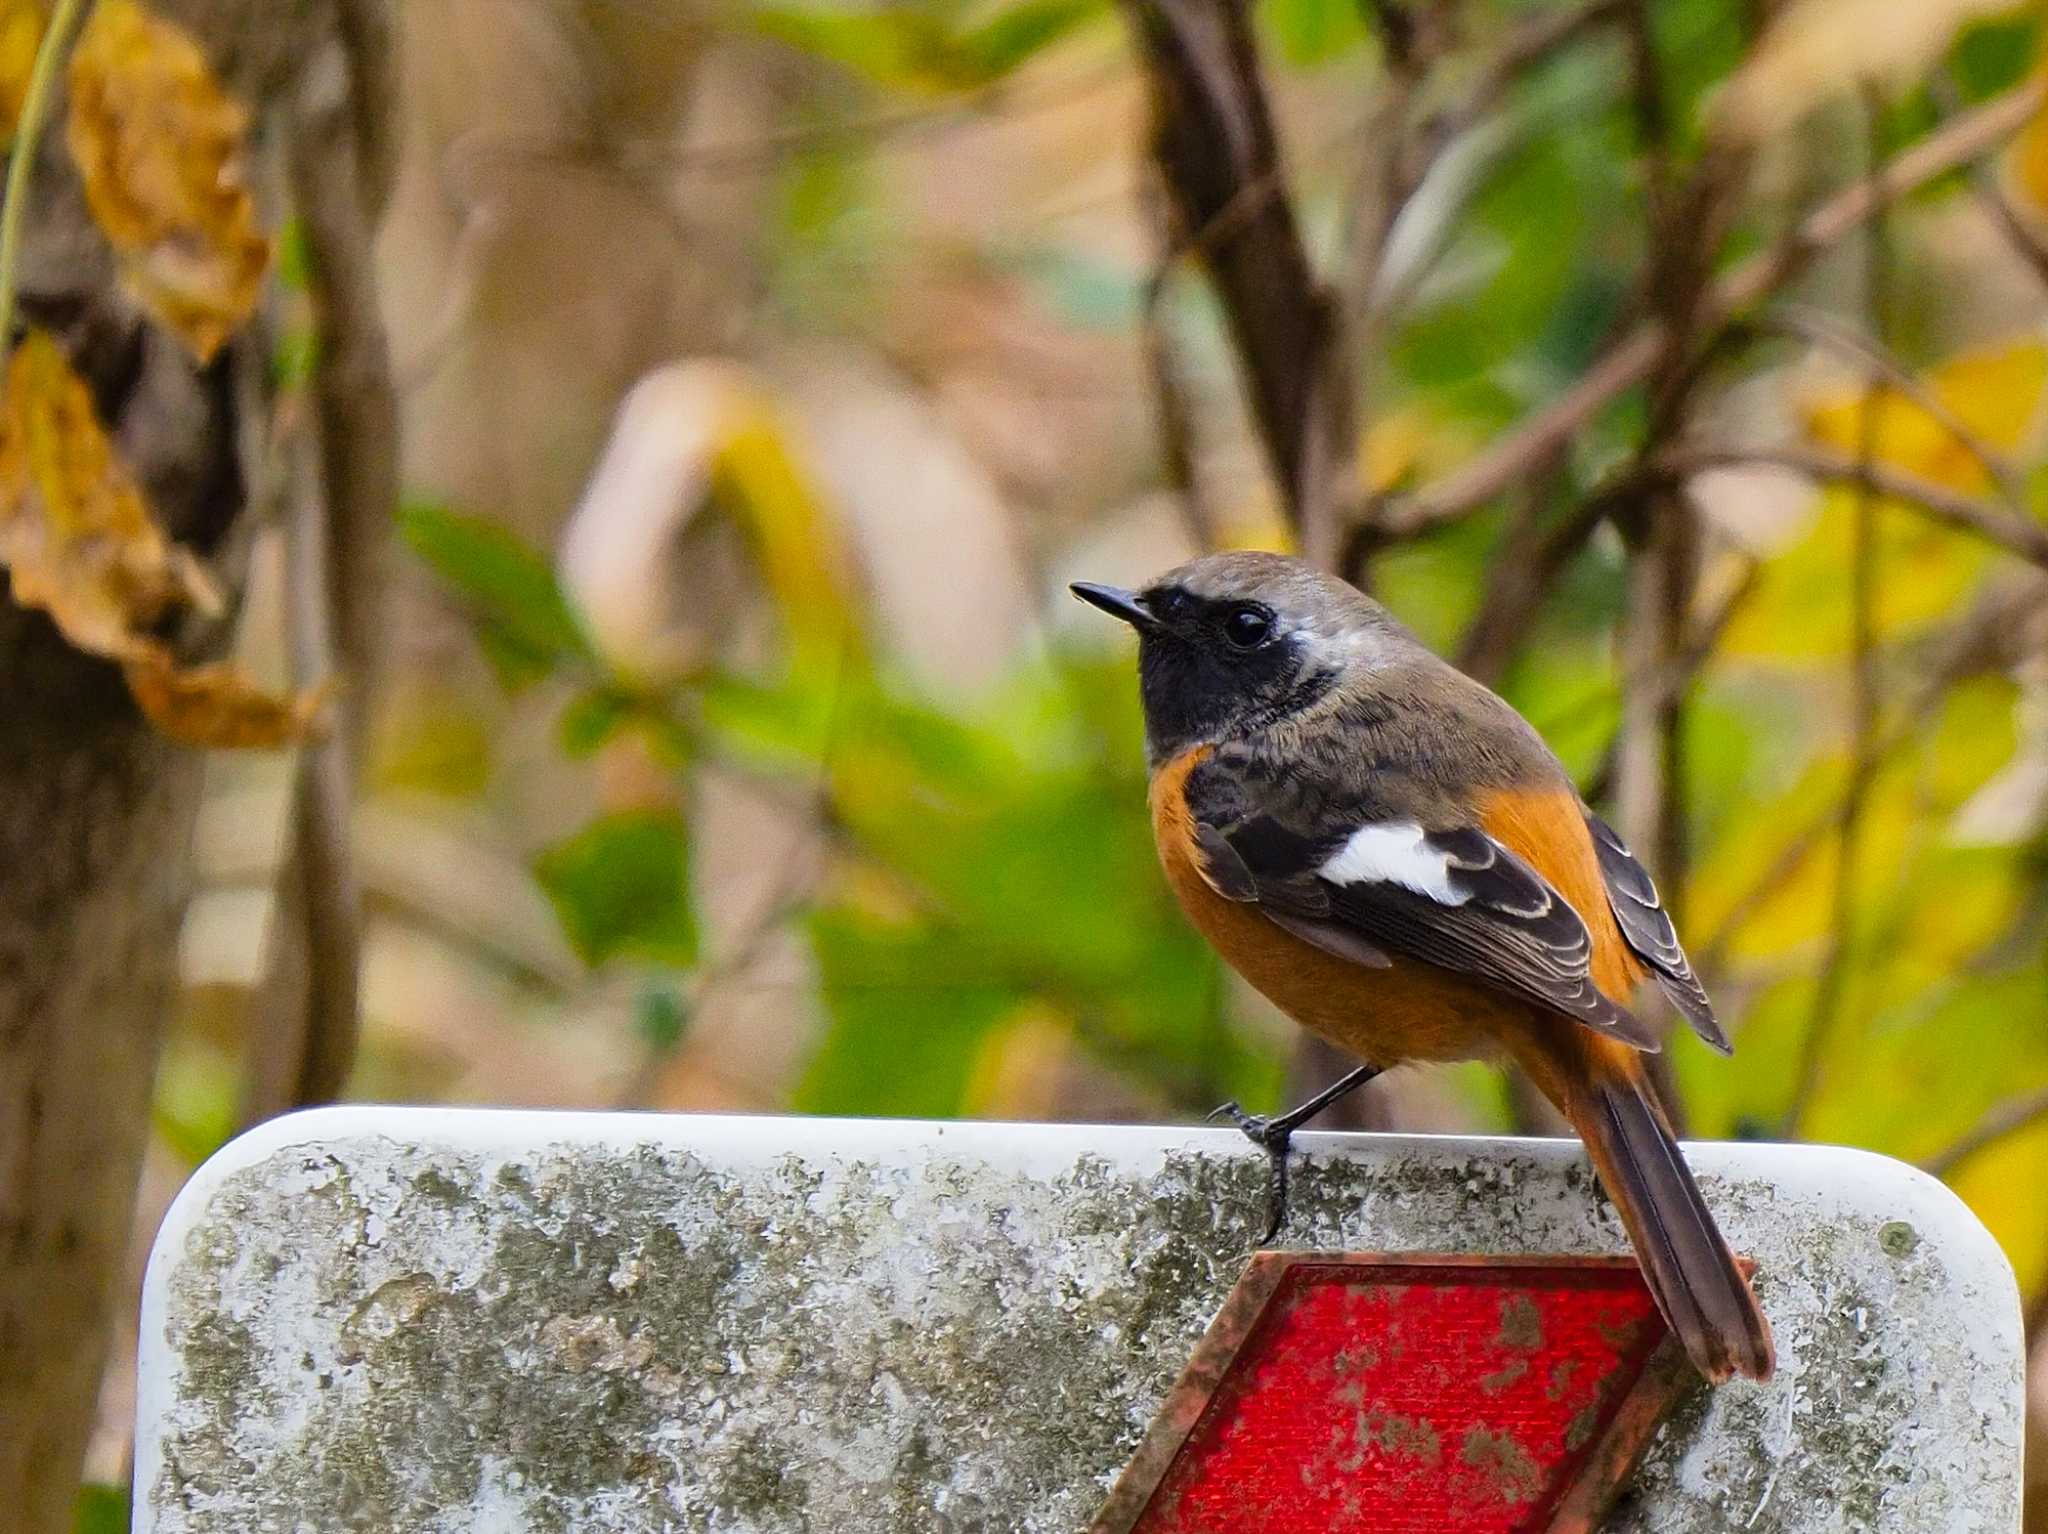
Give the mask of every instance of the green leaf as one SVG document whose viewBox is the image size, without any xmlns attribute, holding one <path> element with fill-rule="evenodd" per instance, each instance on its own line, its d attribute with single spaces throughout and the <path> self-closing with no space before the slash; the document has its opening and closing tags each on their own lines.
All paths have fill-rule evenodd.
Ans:
<svg viewBox="0 0 2048 1534">
<path fill-rule="evenodd" d="M 756 29 L 789 45 L 841 65 L 885 86 L 928 94 L 945 94 L 982 89 L 996 82 L 1108 9 L 1104 0 L 1022 0 L 973 25 L 959 26 L 943 11 L 930 5 L 898 4 L 868 11 L 797 5 L 754 7 L 750 17 Z"/>
<path fill-rule="evenodd" d="M 1362 7 L 1353 0 L 1264 0 L 1257 12 L 1263 30 L 1273 38 L 1286 62 L 1297 67 L 1311 67 L 1324 64 L 1360 46 L 1366 35 L 1361 15 Z"/>
<path fill-rule="evenodd" d="M 564 661 L 595 659 L 586 636 L 545 559 L 503 526 L 432 503 L 412 502 L 400 508 L 399 529 L 406 542 L 471 609 L 479 624 L 479 641 L 507 688 L 515 690 L 552 672 Z"/>
<path fill-rule="evenodd" d="M 130 1507 L 128 1490 L 121 1486 L 89 1483 L 80 1489 L 75 1503 L 74 1520 L 74 1534 L 126 1534 L 130 1524 Z"/>
<path fill-rule="evenodd" d="M 1973 103 L 2012 87 L 2025 76 L 2035 54 L 2038 17 L 2023 12 L 2016 16 L 1986 22 L 1964 30 L 1952 55 L 1955 74 L 1966 101 Z"/>
<path fill-rule="evenodd" d="M 187 1165 L 198 1166 L 220 1148 L 236 1131 L 241 1104 L 238 1063 L 219 1050 L 188 1035 L 173 1037 L 167 1044 L 158 1071 L 151 1116 L 156 1133 Z"/>
<path fill-rule="evenodd" d="M 652 1052 L 664 1055 L 671 1053 L 678 1047 L 688 1028 L 689 1011 L 682 997 L 674 989 L 664 986 L 651 986 L 637 995 L 634 1012 L 634 1031 Z"/>
<path fill-rule="evenodd" d="M 308 327 L 286 329 L 278 338 L 271 358 L 271 380 L 279 391 L 301 389 L 309 386 L 319 361 L 320 351 L 317 333 Z"/>
<path fill-rule="evenodd" d="M 811 935 L 831 1023 L 793 1097 L 792 1106 L 804 1112 L 870 1116 L 949 1117 L 961 1114 L 980 1053 L 998 1024 L 1024 1001 L 1027 993 L 1006 982 L 957 939 L 937 929 L 895 926 L 859 912 L 830 908 L 812 916 Z"/>
<path fill-rule="evenodd" d="M 959 38 L 961 51 L 982 84 L 994 83 L 1107 10 L 1103 0 L 1028 0 L 1011 6 Z"/>
<path fill-rule="evenodd" d="M 587 759 L 609 742 L 633 717 L 636 701 L 624 693 L 600 689 L 582 694 L 569 703 L 558 720 L 557 735 L 563 751 L 574 760 Z"/>
<path fill-rule="evenodd" d="M 634 811 L 603 817 L 539 856 L 534 864 L 536 877 L 554 905 L 570 943 L 586 963 L 596 966 L 614 957 L 631 957 L 685 968 L 695 962 L 698 950 L 698 929 L 690 890 L 687 828 L 681 816 L 669 811 Z"/>
<path fill-rule="evenodd" d="M 310 290 L 312 263 L 303 222 L 295 217 L 284 221 L 277 240 L 274 269 L 279 284 L 289 293 L 304 294 Z"/>
<path fill-rule="evenodd" d="M 951 77 L 945 27 L 932 13 L 910 5 L 875 11 L 830 9 L 808 6 L 757 6 L 750 12 L 753 25 L 764 34 L 797 49 L 841 65 L 882 85 L 922 90 L 959 88 L 961 82 Z"/>
</svg>

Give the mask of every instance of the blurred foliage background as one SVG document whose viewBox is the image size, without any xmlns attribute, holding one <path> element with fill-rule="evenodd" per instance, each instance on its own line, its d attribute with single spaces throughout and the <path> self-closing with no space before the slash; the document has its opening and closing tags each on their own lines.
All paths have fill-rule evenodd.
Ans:
<svg viewBox="0 0 2048 1534">
<path fill-rule="evenodd" d="M 1223 972 L 1173 912 L 1149 849 L 1129 638 L 1064 598 L 1068 578 L 1137 582 L 1206 545 L 1288 546 L 1297 536 L 1242 398 L 1228 317 L 1192 262 L 1163 259 L 1143 60 L 1110 0 L 928 0 L 878 7 L 589 0 L 442 0 L 402 8 L 402 156 L 377 258 L 403 413 L 403 545 L 356 840 L 368 917 L 356 1098 L 573 1107 L 1188 1120 L 1228 1097 L 1278 1106 L 1295 1044 L 1288 1026 Z M 1360 377 L 1353 487 L 1370 525 L 1354 569 L 1405 621 L 1491 680 L 1550 738 L 1597 804 L 1627 780 L 1645 638 L 1638 566 L 1655 533 L 1599 511 L 1650 464 L 1690 533 L 1653 720 L 1663 760 L 1647 845 L 1738 1049 L 1725 1063 L 1679 1035 L 1670 1055 L 1693 1134 L 1844 1141 L 1928 1165 L 1948 1178 L 2006 1246 L 2030 1302 L 2037 1422 L 2048 1412 L 2048 624 L 2038 527 L 2048 507 L 2048 116 L 1973 144 L 1815 245 L 1795 276 L 1700 324 L 1683 369 L 1608 392 L 1503 486 L 1408 527 L 1398 515 L 1576 387 L 1658 310 L 1655 282 L 1682 239 L 1701 280 L 1771 258 L 1805 217 L 2039 83 L 2044 41 L 2035 11 L 1977 4 L 1679 0 L 1586 9 L 1481 0 L 1259 0 L 1252 18 L 1302 241 L 1340 279 L 1394 111 L 1427 155 L 1379 247 L 1345 365 Z M 191 1168 L 235 1129 L 291 762 L 240 756 L 213 763 L 138 1239 Z M 1525 1128 L 1523 1099 L 1477 1066 L 1388 1083 L 1395 1122 L 1446 1132 Z M 282 672 L 280 552 L 260 540 L 241 648 L 259 675 Z M 118 1479 L 130 1405 L 115 1361 L 93 1474 Z M 289 335 L 276 369 L 292 388 L 308 338 Z"/>
</svg>

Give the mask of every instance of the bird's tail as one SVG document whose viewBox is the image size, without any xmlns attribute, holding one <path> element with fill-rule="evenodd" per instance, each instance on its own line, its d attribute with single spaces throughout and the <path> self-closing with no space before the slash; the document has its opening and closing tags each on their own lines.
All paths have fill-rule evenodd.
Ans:
<svg viewBox="0 0 2048 1534">
<path fill-rule="evenodd" d="M 1776 1361 L 1771 1329 L 1715 1223 L 1644 1076 L 1631 1057 L 1620 1066 L 1596 1048 L 1589 1080 L 1575 1082 L 1564 1103 L 1634 1244 L 1647 1283 L 1663 1315 L 1695 1366 L 1715 1383 L 1737 1373 L 1756 1380 L 1769 1379 Z"/>
</svg>

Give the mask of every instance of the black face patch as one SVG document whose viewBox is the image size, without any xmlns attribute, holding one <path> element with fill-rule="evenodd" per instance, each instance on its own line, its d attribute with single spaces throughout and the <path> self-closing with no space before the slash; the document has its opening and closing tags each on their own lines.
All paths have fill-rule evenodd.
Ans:
<svg viewBox="0 0 2048 1534">
<path fill-rule="evenodd" d="M 1160 627 L 1141 634 L 1140 683 L 1153 753 L 1163 758 L 1199 741 L 1216 739 L 1238 724 L 1262 712 L 1283 711 L 1302 680 L 1299 642 L 1278 631 L 1272 613 L 1260 604 L 1197 597 L 1177 587 L 1155 588 L 1142 594 L 1144 605 L 1159 619 Z M 1246 615 L 1256 610 L 1270 625 L 1265 635 L 1256 634 Z"/>
</svg>

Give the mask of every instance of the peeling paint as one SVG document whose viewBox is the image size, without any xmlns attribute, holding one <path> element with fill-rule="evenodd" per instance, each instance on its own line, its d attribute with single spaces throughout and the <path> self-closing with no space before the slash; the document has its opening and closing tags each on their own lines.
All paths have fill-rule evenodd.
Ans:
<svg viewBox="0 0 2048 1534">
<path fill-rule="evenodd" d="M 204 1170 L 164 1228 L 146 1300 L 138 1529 L 158 1534 L 281 1534 L 302 1529 L 625 1534 L 669 1530 L 875 1534 L 1071 1534 L 1093 1514 L 1242 1265 L 1264 1209 L 1264 1159 L 1229 1133 L 338 1110 L 268 1125 Z M 1782 1343 L 1779 1379 L 1696 1394 L 1668 1424 L 1611 1525 L 1620 1534 L 1704 1534 L 1711 1529 L 2011 1531 L 2018 1519 L 2018 1301 L 1994 1251 L 1943 1190 L 1901 1167 L 1845 1152 L 1703 1146 L 1694 1159 L 1733 1243 L 1759 1261 L 1759 1290 Z M 1548 1143 L 1310 1136 L 1289 1233 L 1304 1248 L 1612 1252 L 1626 1244 L 1573 1147 Z M 1332 1432 L 1508 1482 L 1517 1471 L 1493 1445 L 1423 1443 L 1402 1419 L 1365 1404 Z"/>
</svg>

